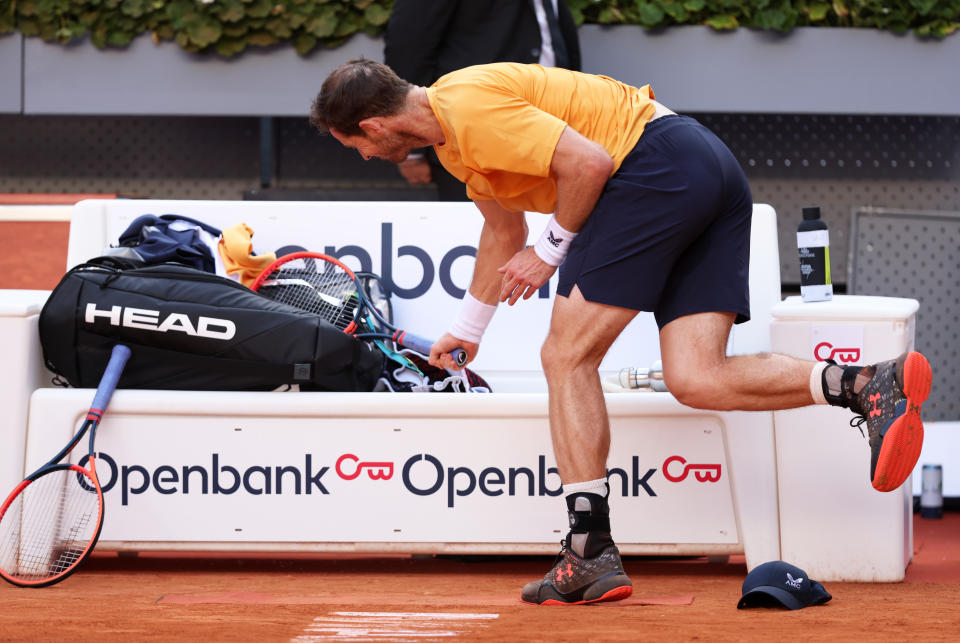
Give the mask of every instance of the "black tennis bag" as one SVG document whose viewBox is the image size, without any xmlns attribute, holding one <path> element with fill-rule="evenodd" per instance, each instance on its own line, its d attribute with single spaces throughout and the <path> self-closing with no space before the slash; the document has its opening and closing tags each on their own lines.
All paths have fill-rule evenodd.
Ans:
<svg viewBox="0 0 960 643">
<path fill-rule="evenodd" d="M 73 268 L 63 277 L 40 312 L 39 331 L 46 366 L 75 387 L 96 387 L 114 344 L 125 343 L 133 352 L 118 385 L 122 388 L 193 390 L 270 390 L 295 383 L 302 390 L 343 391 L 371 391 L 383 369 L 383 355 L 371 345 L 346 334 L 312 314 L 266 298 L 229 279 L 174 263 L 125 270 L 123 262 L 106 256 Z"/>
</svg>

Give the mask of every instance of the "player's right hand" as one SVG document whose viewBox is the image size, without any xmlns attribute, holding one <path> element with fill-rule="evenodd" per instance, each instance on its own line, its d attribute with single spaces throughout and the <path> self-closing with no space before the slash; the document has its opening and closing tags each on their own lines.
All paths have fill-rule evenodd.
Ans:
<svg viewBox="0 0 960 643">
<path fill-rule="evenodd" d="M 445 333 L 432 345 L 429 358 L 429 363 L 434 366 L 447 369 L 460 370 L 468 364 L 472 362 L 479 350 L 479 344 L 460 339 L 455 337 L 449 333 Z M 461 348 L 467 353 L 467 360 L 463 366 L 458 366 L 449 353 L 457 348 Z"/>
<path fill-rule="evenodd" d="M 422 157 L 417 157 L 411 158 L 409 157 L 396 165 L 402 176 L 411 184 L 423 184 L 431 182 L 432 178 L 431 168 L 427 160 Z"/>
</svg>

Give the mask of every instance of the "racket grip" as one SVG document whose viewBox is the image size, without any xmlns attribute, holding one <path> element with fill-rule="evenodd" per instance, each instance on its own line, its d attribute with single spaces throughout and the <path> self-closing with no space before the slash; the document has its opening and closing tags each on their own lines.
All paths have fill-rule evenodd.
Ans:
<svg viewBox="0 0 960 643">
<path fill-rule="evenodd" d="M 450 352 L 450 354 L 454 360 L 457 365 L 461 367 L 464 366 L 467 360 L 467 355 L 464 349 L 458 348 Z"/>
<path fill-rule="evenodd" d="M 118 344 L 114 346 L 111 356 L 97 389 L 91 407 L 102 411 L 106 409 L 126 364 L 131 354 L 130 350 L 127 346 Z"/>
<path fill-rule="evenodd" d="M 416 351 L 424 355 L 429 356 L 433 341 L 424 338 L 402 330 L 395 335 L 395 340 L 401 345 Z M 461 367 L 467 362 L 467 353 L 461 348 L 457 348 L 450 352 L 451 357 L 453 358 L 456 365 Z"/>
</svg>

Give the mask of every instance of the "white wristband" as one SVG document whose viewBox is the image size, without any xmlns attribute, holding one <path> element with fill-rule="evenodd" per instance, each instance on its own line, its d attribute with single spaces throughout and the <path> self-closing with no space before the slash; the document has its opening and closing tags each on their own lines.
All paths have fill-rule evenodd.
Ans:
<svg viewBox="0 0 960 643">
<path fill-rule="evenodd" d="M 450 334 L 459 339 L 475 343 L 479 343 L 486 328 L 490 322 L 498 306 L 483 303 L 472 296 L 468 291 L 465 295 L 458 313 L 449 330 Z"/>
<path fill-rule="evenodd" d="M 556 220 L 554 214 L 534 246 L 534 251 L 541 260 L 552 266 L 559 266 L 563 261 L 569 250 L 569 246 L 576 237 L 578 233 L 571 232 L 563 228 Z"/>
</svg>

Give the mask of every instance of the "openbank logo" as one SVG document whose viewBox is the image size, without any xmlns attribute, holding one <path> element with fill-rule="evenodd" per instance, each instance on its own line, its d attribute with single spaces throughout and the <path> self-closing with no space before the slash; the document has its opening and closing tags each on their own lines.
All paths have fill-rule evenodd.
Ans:
<svg viewBox="0 0 960 643">
<path fill-rule="evenodd" d="M 335 465 L 335 470 L 338 476 L 345 480 L 353 480 L 360 476 L 365 469 L 369 478 L 373 480 L 388 480 L 393 477 L 394 467 L 393 462 L 386 461 L 382 462 L 361 462 L 356 455 L 348 453 L 340 456 Z M 348 470 L 352 470 L 352 473 L 347 473 Z"/>
<path fill-rule="evenodd" d="M 814 347 L 813 355 L 816 361 L 822 361 L 832 360 L 849 364 L 854 364 L 860 360 L 861 352 L 860 348 L 853 346 L 842 348 L 835 347 L 829 342 L 825 341 L 818 344 Z"/>
<path fill-rule="evenodd" d="M 696 481 L 703 483 L 714 483 L 720 481 L 722 469 L 722 464 L 688 464 L 685 458 L 678 455 L 674 455 L 665 460 L 662 467 L 662 472 L 666 480 L 675 483 L 684 481 L 692 472 Z"/>
<path fill-rule="evenodd" d="M 415 299 L 427 293 L 437 278 L 443 290 L 453 298 L 462 299 L 466 292 L 465 288 L 453 283 L 452 268 L 455 261 L 463 257 L 476 257 L 476 247 L 469 245 L 455 246 L 444 254 L 436 266 L 430 254 L 422 247 L 408 244 L 399 246 L 394 255 L 394 239 L 393 222 L 382 222 L 380 230 L 380 269 L 379 274 L 394 296 L 404 299 Z M 323 253 L 341 260 L 347 257 L 354 257 L 359 263 L 359 270 L 368 272 L 373 271 L 372 257 L 368 250 L 358 245 L 337 246 L 324 246 Z M 400 287 L 394 281 L 394 261 L 402 259 L 405 263 L 405 275 L 415 275 L 407 263 L 412 260 L 419 264 L 419 280 L 411 287 Z M 549 299 L 549 282 L 538 290 L 538 299 Z"/>
<path fill-rule="evenodd" d="M 164 495 L 228 495 L 242 493 L 254 496 L 331 494 L 331 485 L 338 478 L 346 485 L 362 484 L 401 484 L 406 491 L 418 496 L 437 496 L 445 501 L 447 508 L 454 508 L 458 499 L 477 494 L 491 497 L 506 496 L 558 496 L 562 494 L 562 485 L 556 466 L 548 466 L 546 454 L 537 455 L 536 466 L 497 467 L 448 466 L 432 454 L 425 453 L 409 456 L 398 468 L 393 461 L 364 459 L 352 453 L 345 453 L 335 458 L 332 470 L 313 454 L 307 453 L 296 464 L 237 466 L 218 453 L 211 453 L 207 462 L 181 465 L 163 464 L 152 468 L 138 464 L 120 464 L 107 452 L 98 452 L 97 457 L 102 490 L 105 494 L 119 492 L 122 506 L 130 505 L 136 497 L 148 492 Z M 630 457 L 630 467 L 607 469 L 611 493 L 627 497 L 657 497 L 654 479 L 661 467 L 641 467 L 640 456 Z M 693 470 L 698 481 L 719 482 L 721 465 L 689 465 L 681 472 L 667 468 L 673 463 L 686 464 L 681 456 L 671 456 L 662 466 L 662 473 L 669 482 L 678 482 Z M 350 488 L 337 485 L 338 493 Z M 85 465 L 88 456 L 84 456 L 78 464 Z"/>
</svg>

